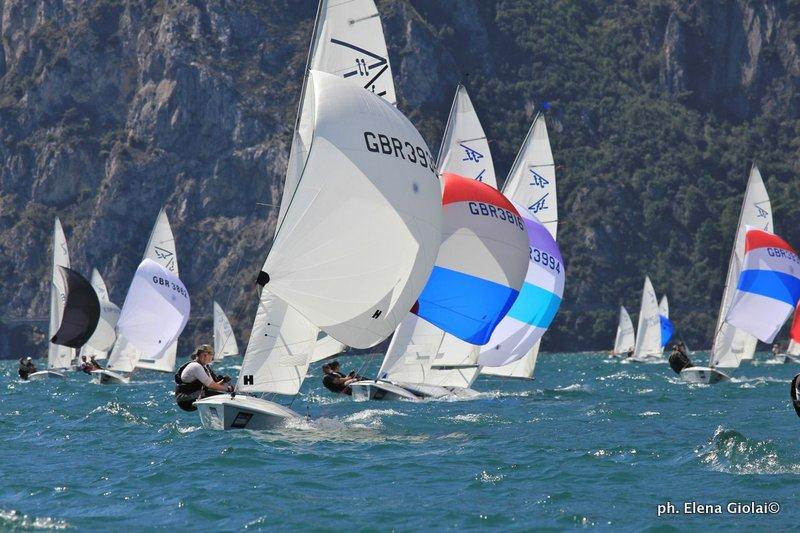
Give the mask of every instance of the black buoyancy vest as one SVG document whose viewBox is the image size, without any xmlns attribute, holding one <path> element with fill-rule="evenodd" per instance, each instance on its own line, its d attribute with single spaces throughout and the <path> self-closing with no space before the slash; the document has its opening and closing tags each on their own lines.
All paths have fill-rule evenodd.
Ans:
<svg viewBox="0 0 800 533">
<path fill-rule="evenodd" d="M 684 369 L 693 366 L 690 360 L 686 354 L 678 350 L 674 350 L 669 357 L 668 361 L 670 366 L 675 373 L 679 374 Z"/>
<path fill-rule="evenodd" d="M 193 361 L 189 361 L 189 362 L 183 364 L 177 371 L 174 376 L 175 383 L 179 385 L 184 383 L 183 382 L 181 376 L 186 367 Z"/>
<path fill-rule="evenodd" d="M 187 383 L 181 379 L 181 375 L 184 370 L 191 362 L 183 365 L 175 376 L 175 379 L 178 384 L 175 386 L 175 394 L 192 394 L 200 391 L 204 386 L 201 381 L 197 380 Z M 208 372 L 208 370 L 204 366 L 203 368 Z"/>
<path fill-rule="evenodd" d="M 345 388 L 345 385 L 335 382 L 336 378 L 341 378 L 345 376 L 337 372 L 333 372 L 323 377 L 322 381 L 324 386 L 330 391 L 339 394 L 343 392 Z"/>
</svg>

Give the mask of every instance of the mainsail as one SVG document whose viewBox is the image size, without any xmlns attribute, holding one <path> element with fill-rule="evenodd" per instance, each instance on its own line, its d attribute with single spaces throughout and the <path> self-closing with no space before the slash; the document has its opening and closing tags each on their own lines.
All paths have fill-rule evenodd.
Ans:
<svg viewBox="0 0 800 533">
<path fill-rule="evenodd" d="M 729 263 L 728 271 L 712 347 L 709 366 L 730 369 L 738 367 L 743 359 L 752 359 L 756 348 L 757 339 L 749 334 L 725 322 L 725 318 L 732 302 L 744 257 L 745 232 L 747 225 L 772 232 L 774 230 L 770 200 L 758 168 L 753 164 L 750 174 L 742 205 Z"/>
<path fill-rule="evenodd" d="M 59 219 L 56 217 L 54 225 L 53 250 L 53 258 L 51 275 L 50 294 L 49 339 L 55 336 L 61 324 L 64 307 L 66 303 L 66 285 L 65 280 L 58 267 L 70 268 L 70 263 L 66 239 Z M 69 368 L 75 356 L 75 348 L 49 343 L 48 348 L 48 369 L 60 369 Z"/>
<path fill-rule="evenodd" d="M 619 323 L 615 339 L 613 353 L 616 354 L 626 354 L 634 349 L 635 343 L 635 334 L 630 316 L 626 309 L 621 305 L 620 310 Z"/>
<path fill-rule="evenodd" d="M 96 293 L 90 282 L 77 272 L 69 268 L 59 266 L 59 272 L 63 279 L 63 283 L 66 288 L 66 301 L 62 313 L 60 327 L 49 341 L 54 344 L 76 348 L 82 347 L 95 331 L 100 317 L 100 304 Z"/>
<path fill-rule="evenodd" d="M 233 330 L 227 317 L 219 304 L 215 300 L 213 303 L 213 328 L 214 350 L 214 360 L 221 360 L 228 356 L 234 356 L 239 354 L 238 347 Z"/>
<path fill-rule="evenodd" d="M 515 202 L 527 207 L 529 213 L 533 214 L 547 229 L 554 239 L 557 239 L 558 213 L 555 165 L 544 115 L 537 114 L 512 166 L 503 188 L 504 194 Z M 527 363 L 516 363 L 512 369 L 484 367 L 482 374 L 508 377 L 531 378 L 540 348 L 540 340 L 531 349 L 524 359 L 529 359 Z M 530 373 L 520 374 L 516 372 L 529 369 Z"/>
<path fill-rule="evenodd" d="M 637 335 L 633 358 L 639 360 L 656 357 L 660 357 L 664 354 L 661 344 L 661 325 L 659 314 L 658 302 L 655 291 L 649 277 L 645 277 L 641 304 L 637 328 Z"/>
<path fill-rule="evenodd" d="M 93 269 L 90 281 L 97 295 L 100 306 L 100 317 L 97 327 L 92 335 L 81 350 L 81 355 L 85 355 L 87 359 L 93 357 L 97 360 L 106 359 L 116 339 L 116 326 L 119 318 L 120 308 L 110 301 L 107 288 L 105 283 L 97 269 Z"/>
<path fill-rule="evenodd" d="M 145 251 L 144 258 L 149 259 L 159 264 L 172 273 L 177 277 L 179 273 L 176 248 L 174 236 L 164 208 L 162 208 L 158 215 Z M 162 356 L 157 360 L 147 356 L 141 356 L 135 366 L 140 369 L 147 369 L 168 372 L 174 372 L 177 350 L 177 338 L 174 343 L 167 348 Z"/>
</svg>

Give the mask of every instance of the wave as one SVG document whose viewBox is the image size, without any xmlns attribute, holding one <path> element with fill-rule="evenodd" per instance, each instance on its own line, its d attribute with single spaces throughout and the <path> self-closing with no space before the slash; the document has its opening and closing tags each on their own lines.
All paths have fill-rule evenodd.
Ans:
<svg viewBox="0 0 800 533">
<path fill-rule="evenodd" d="M 780 449 L 770 440 L 751 440 L 738 431 L 718 426 L 713 436 L 707 444 L 695 450 L 695 454 L 701 461 L 715 471 L 738 475 L 765 475 L 796 474 L 800 473 L 800 464 L 789 461 L 781 456 Z"/>
<path fill-rule="evenodd" d="M 0 529 L 5 531 L 19 529 L 27 530 L 32 529 L 51 529 L 55 530 L 66 529 L 72 527 L 65 521 L 56 519 L 49 517 L 30 517 L 15 510 L 6 510 L 0 509 Z"/>
<path fill-rule="evenodd" d="M 104 413 L 121 418 L 126 422 L 136 424 L 146 425 L 148 423 L 146 417 L 142 417 L 135 414 L 126 407 L 116 402 L 107 402 L 105 405 L 99 406 L 92 410 L 87 416 L 88 417 L 98 413 Z"/>
</svg>

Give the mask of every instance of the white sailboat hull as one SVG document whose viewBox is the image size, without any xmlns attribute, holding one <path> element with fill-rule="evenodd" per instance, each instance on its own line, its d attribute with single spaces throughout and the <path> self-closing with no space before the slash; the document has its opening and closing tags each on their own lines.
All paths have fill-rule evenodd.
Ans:
<svg viewBox="0 0 800 533">
<path fill-rule="evenodd" d="M 785 364 L 796 363 L 800 363 L 800 356 L 793 355 L 789 354 L 781 354 L 777 356 L 777 360 L 781 361 Z"/>
<path fill-rule="evenodd" d="M 263 430 L 273 429 L 289 420 L 303 418 L 299 414 L 279 404 L 258 398 L 244 395 L 237 395 L 232 398 L 228 394 L 213 396 L 196 401 L 194 405 L 197 407 L 203 427 L 207 429 L 228 430 L 236 429 Z"/>
<path fill-rule="evenodd" d="M 66 379 L 66 374 L 52 370 L 44 370 L 29 374 L 28 379 L 29 381 L 33 381 L 56 378 L 57 379 Z"/>
<path fill-rule="evenodd" d="M 105 369 L 102 370 L 95 370 L 91 372 L 93 382 L 100 384 L 130 384 L 130 377 Z"/>
<path fill-rule="evenodd" d="M 713 384 L 724 381 L 730 381 L 731 378 L 726 374 L 718 370 L 707 367 L 698 367 L 694 366 L 681 370 L 680 375 L 682 380 L 689 383 L 708 384 Z"/>
<path fill-rule="evenodd" d="M 374 400 L 384 400 L 395 401 L 399 400 L 414 401 L 420 401 L 421 397 L 404 388 L 389 382 L 368 380 L 363 380 L 350 384 L 353 400 L 359 402 Z"/>
</svg>

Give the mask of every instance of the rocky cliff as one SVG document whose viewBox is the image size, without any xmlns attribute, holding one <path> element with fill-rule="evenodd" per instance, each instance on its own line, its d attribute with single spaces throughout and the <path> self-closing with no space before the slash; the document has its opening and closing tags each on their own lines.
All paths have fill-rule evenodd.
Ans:
<svg viewBox="0 0 800 533">
<path fill-rule="evenodd" d="M 400 104 L 436 151 L 456 82 L 466 82 L 492 143 L 499 177 L 505 174 L 536 110 L 547 112 L 558 167 L 562 249 L 568 268 L 566 302 L 544 347 L 555 350 L 607 348 L 613 339 L 618 304 L 637 310 L 643 273 L 649 272 L 659 292 L 669 291 L 679 329 L 694 347 L 708 345 L 749 160 L 758 159 L 774 199 L 777 229 L 800 245 L 797 223 L 800 115 L 800 6 L 796 0 L 773 2 L 565 1 L 379 0 Z M 97 266 L 109 285 L 112 298 L 120 304 L 159 208 L 166 206 L 177 240 L 181 276 L 192 293 L 194 317 L 182 339 L 185 345 L 210 336 L 211 299 L 222 302 L 240 338 L 246 341 L 256 302 L 254 279 L 270 243 L 277 210 L 283 176 L 316 5 L 315 1 L 137 0 L 0 0 L 0 319 L 47 316 L 51 223 L 57 214 L 64 223 L 74 266 L 87 273 Z M 41 338 L 16 321 L 3 340 L 10 350 L 28 349 Z"/>
</svg>

